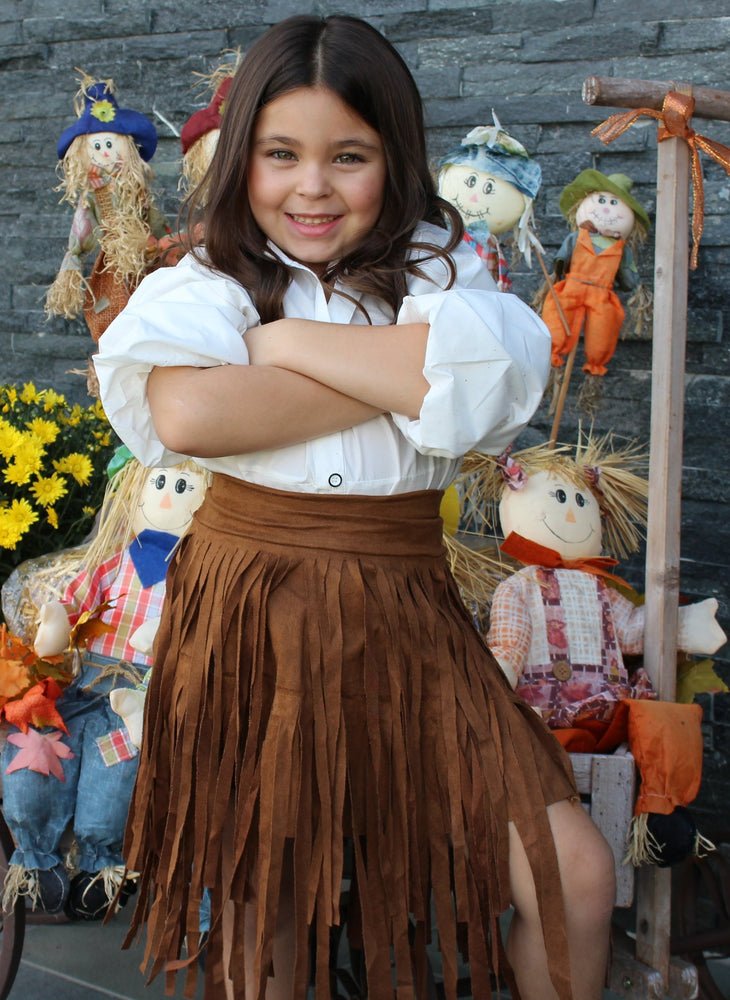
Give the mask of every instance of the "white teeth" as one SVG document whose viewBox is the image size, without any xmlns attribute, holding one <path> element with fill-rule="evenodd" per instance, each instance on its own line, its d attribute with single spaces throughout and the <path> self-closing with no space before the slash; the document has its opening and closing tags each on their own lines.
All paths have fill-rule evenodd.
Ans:
<svg viewBox="0 0 730 1000">
<path fill-rule="evenodd" d="M 335 220 L 338 216 L 319 216 L 321 217 L 301 216 L 292 214 L 293 220 L 299 223 L 312 226 L 331 222 Z"/>
</svg>

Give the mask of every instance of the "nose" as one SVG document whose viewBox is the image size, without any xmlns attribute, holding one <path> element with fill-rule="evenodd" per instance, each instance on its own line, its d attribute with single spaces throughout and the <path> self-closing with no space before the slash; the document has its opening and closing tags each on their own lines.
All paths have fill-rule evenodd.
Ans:
<svg viewBox="0 0 730 1000">
<path fill-rule="evenodd" d="M 324 197 L 330 194 L 332 189 L 325 170 L 318 164 L 302 165 L 297 185 L 297 193 L 306 198 L 311 199 L 316 199 Z"/>
<path fill-rule="evenodd" d="M 565 519 L 567 523 L 576 523 L 576 518 L 574 513 L 572 509 L 568 508 Z"/>
<path fill-rule="evenodd" d="M 172 507 L 171 499 L 169 493 L 165 493 L 160 503 L 160 509 L 166 510 Z"/>
</svg>

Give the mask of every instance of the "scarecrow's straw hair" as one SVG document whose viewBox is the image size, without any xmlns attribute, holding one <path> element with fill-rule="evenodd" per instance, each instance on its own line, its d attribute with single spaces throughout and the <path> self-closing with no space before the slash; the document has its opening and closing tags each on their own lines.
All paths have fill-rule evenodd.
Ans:
<svg viewBox="0 0 730 1000">
<path fill-rule="evenodd" d="M 233 49 L 224 49 L 221 53 L 221 62 L 209 73 L 194 71 L 193 75 L 202 81 L 202 86 L 196 96 L 200 97 L 207 92 L 211 100 L 225 79 L 233 76 L 240 65 L 243 57 L 240 46 Z"/>
<path fill-rule="evenodd" d="M 611 434 L 598 438 L 580 433 L 576 447 L 561 443 L 553 448 L 543 444 L 509 455 L 528 477 L 543 470 L 565 478 L 570 484 L 595 496 L 603 519 L 603 544 L 607 553 L 621 560 L 636 551 L 644 535 L 647 515 L 648 487 L 647 477 L 648 457 L 642 446 L 635 442 L 629 442 L 617 447 Z M 508 487 L 496 457 L 470 452 L 464 459 L 460 476 L 466 506 L 472 509 L 470 528 L 479 525 L 481 532 L 496 531 L 499 501 Z M 597 483 L 594 476 L 596 469 L 599 473 Z"/>
</svg>

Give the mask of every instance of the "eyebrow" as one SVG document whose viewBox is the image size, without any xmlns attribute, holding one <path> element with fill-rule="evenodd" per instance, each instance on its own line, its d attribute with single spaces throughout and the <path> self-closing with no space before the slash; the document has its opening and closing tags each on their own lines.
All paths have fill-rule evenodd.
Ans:
<svg viewBox="0 0 730 1000">
<path fill-rule="evenodd" d="M 362 149 L 375 151 L 379 148 L 376 144 L 370 143 L 361 138 L 353 137 L 335 141 L 332 145 L 336 148 L 346 148 L 357 147 Z M 255 145 L 261 145 L 271 143 L 279 144 L 285 146 L 297 146 L 301 144 L 300 141 L 292 137 L 277 135 L 265 135 L 256 140 Z"/>
</svg>

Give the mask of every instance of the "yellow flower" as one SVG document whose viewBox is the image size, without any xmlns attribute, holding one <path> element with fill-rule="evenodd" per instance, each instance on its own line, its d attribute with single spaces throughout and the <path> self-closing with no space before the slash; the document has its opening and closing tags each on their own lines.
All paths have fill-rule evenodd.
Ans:
<svg viewBox="0 0 730 1000">
<path fill-rule="evenodd" d="M 51 389 L 47 389 L 42 392 L 44 407 L 44 411 L 49 412 L 54 408 L 62 406 L 66 404 L 65 396 L 57 393 Z"/>
<path fill-rule="evenodd" d="M 14 500 L 9 508 L 0 509 L 0 546 L 9 549 L 14 549 L 21 538 L 38 519 L 38 515 L 26 499 Z"/>
<path fill-rule="evenodd" d="M 109 446 L 111 442 L 109 431 L 105 432 L 94 432 L 94 436 L 97 440 L 98 446 L 104 448 Z"/>
<path fill-rule="evenodd" d="M 42 477 L 38 476 L 35 481 L 30 487 L 30 491 L 41 506 L 48 507 L 52 505 L 68 492 L 65 479 L 54 472 L 50 477 Z"/>
<path fill-rule="evenodd" d="M 82 513 L 87 516 L 94 516 L 96 513 L 96 508 L 89 506 L 83 506 L 82 509 Z"/>
<path fill-rule="evenodd" d="M 28 383 L 25 383 L 20 396 L 21 401 L 26 404 L 39 402 L 40 396 L 32 382 Z"/>
<path fill-rule="evenodd" d="M 80 485 L 87 485 L 93 473 L 93 464 L 87 455 L 75 452 L 70 454 L 63 458 L 53 462 L 54 469 L 58 472 L 70 474 Z"/>
<path fill-rule="evenodd" d="M 17 400 L 18 396 L 17 390 L 15 386 L 7 386 L 5 390 L 5 394 L 10 408 L 14 406 Z"/>
<path fill-rule="evenodd" d="M 37 470 L 25 464 L 9 463 L 4 473 L 4 481 L 10 485 L 19 486 L 25 485 Z"/>
<path fill-rule="evenodd" d="M 0 455 L 7 460 L 15 456 L 17 450 L 24 438 L 23 433 L 14 427 L 4 419 L 0 417 Z"/>
<path fill-rule="evenodd" d="M 88 408 L 88 412 L 92 414 L 98 419 L 102 420 L 106 422 L 106 416 L 100 399 L 98 399 Z"/>
<path fill-rule="evenodd" d="M 79 404 L 74 404 L 69 415 L 63 417 L 64 422 L 67 426 L 72 427 L 78 426 L 82 422 L 84 410 Z"/>
<path fill-rule="evenodd" d="M 20 440 L 16 444 L 13 456 L 17 465 L 29 468 L 33 473 L 41 470 L 43 457 L 45 453 L 45 448 L 42 442 L 29 433 L 21 434 Z"/>
<path fill-rule="evenodd" d="M 38 417 L 30 421 L 26 422 L 26 427 L 41 441 L 45 444 L 50 444 L 54 442 L 60 433 L 60 429 L 57 423 Z"/>
<path fill-rule="evenodd" d="M 112 122 L 116 116 L 116 111 L 113 104 L 107 100 L 100 100 L 93 103 L 90 110 L 90 114 L 102 122 Z"/>
<path fill-rule="evenodd" d="M 47 521 L 54 529 L 58 529 L 59 523 L 58 519 L 58 515 L 55 509 L 51 507 L 49 507 L 46 512 L 47 514 Z"/>
</svg>

